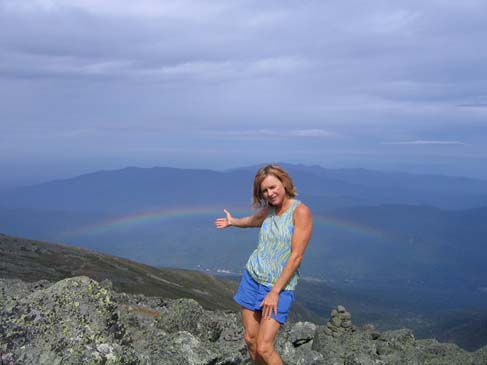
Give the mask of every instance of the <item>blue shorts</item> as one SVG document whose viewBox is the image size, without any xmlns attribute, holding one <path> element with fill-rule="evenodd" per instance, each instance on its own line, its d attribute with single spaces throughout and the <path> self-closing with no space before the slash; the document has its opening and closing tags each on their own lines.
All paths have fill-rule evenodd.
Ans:
<svg viewBox="0 0 487 365">
<path fill-rule="evenodd" d="M 250 275 L 247 270 L 244 270 L 243 276 L 236 294 L 235 294 L 234 299 L 238 304 L 247 309 L 254 311 L 261 311 L 262 309 L 260 305 L 261 303 L 272 288 L 261 284 L 254 280 Z M 280 292 L 277 309 L 277 317 L 273 311 L 271 317 L 281 324 L 286 322 L 290 309 L 294 300 L 294 290 L 284 290 Z"/>
</svg>

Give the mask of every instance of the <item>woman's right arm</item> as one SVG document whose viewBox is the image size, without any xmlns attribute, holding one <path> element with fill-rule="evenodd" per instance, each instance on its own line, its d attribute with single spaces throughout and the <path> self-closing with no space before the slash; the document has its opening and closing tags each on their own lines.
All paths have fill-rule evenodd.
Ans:
<svg viewBox="0 0 487 365">
<path fill-rule="evenodd" d="M 216 218 L 215 223 L 216 228 L 220 229 L 232 226 L 243 228 L 260 227 L 265 219 L 268 213 L 268 207 L 265 207 L 253 214 L 253 215 L 241 218 L 235 218 L 224 208 L 225 218 Z"/>
</svg>

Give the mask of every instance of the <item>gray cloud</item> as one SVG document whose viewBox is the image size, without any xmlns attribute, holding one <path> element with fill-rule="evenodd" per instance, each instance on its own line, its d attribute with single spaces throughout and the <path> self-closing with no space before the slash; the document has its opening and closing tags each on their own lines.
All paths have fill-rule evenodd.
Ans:
<svg viewBox="0 0 487 365">
<path fill-rule="evenodd" d="M 456 141 L 433 140 L 415 140 L 411 141 L 390 142 L 384 142 L 384 144 L 395 145 L 465 145 L 465 143 L 464 142 Z"/>
<path fill-rule="evenodd" d="M 252 139 L 256 140 L 279 139 L 311 138 L 324 138 L 326 139 L 335 138 L 339 135 L 337 133 L 321 129 L 306 129 L 284 130 L 257 129 L 259 130 L 226 131 L 220 132 L 214 134 L 218 137 L 233 139 L 237 139 L 248 140 Z"/>
<path fill-rule="evenodd" d="M 412 167 L 416 158 L 406 147 L 410 145 L 457 150 L 460 145 L 481 159 L 487 152 L 480 142 L 486 134 L 485 117 L 487 78 L 487 50 L 481 46 L 487 34 L 487 24 L 484 20 L 487 4 L 480 0 L 464 2 L 434 1 L 319 2 L 194 0 L 170 1 L 143 0 L 135 2 L 74 0 L 67 3 L 56 0 L 0 0 L 0 112 L 2 116 L 2 155 L 15 159 L 16 154 L 37 159 L 41 148 L 51 160 L 62 150 L 76 145 L 73 155 L 84 156 L 84 148 L 90 149 L 90 156 L 118 153 L 121 161 L 128 141 L 127 151 L 147 151 L 139 160 L 141 166 L 150 156 L 150 151 L 159 151 L 177 162 L 178 154 L 170 151 L 188 150 L 186 164 L 192 152 L 229 149 L 228 160 L 239 164 L 245 144 L 233 149 L 226 139 L 251 144 L 255 142 L 281 143 L 285 140 L 294 140 L 291 151 L 312 163 L 341 161 L 361 166 L 360 157 L 349 161 L 343 156 L 371 156 L 362 160 L 366 167 L 381 166 L 391 148 L 395 148 L 394 158 Z M 463 159 L 461 172 L 471 163 L 474 174 L 479 164 Z M 157 145 L 155 135 L 168 146 Z M 52 141 L 49 146 L 41 146 L 42 141 Z M 44 138 L 37 135 L 41 124 Z"/>
</svg>

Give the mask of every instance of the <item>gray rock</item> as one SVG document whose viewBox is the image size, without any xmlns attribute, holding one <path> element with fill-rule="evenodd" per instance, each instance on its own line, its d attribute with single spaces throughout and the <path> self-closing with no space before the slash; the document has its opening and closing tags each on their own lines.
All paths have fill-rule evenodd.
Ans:
<svg viewBox="0 0 487 365">
<path fill-rule="evenodd" d="M 330 329 L 330 330 L 334 330 L 338 327 L 335 325 L 334 325 L 332 321 L 328 321 L 326 324 L 326 327 Z"/>
<path fill-rule="evenodd" d="M 158 360 L 157 364 L 177 364 L 200 365 L 214 364 L 219 359 L 220 355 L 214 348 L 195 336 L 188 332 L 181 331 L 170 336 L 166 336 L 161 344 L 160 343 L 162 356 Z"/>
<path fill-rule="evenodd" d="M 485 346 L 473 353 L 474 358 L 474 362 L 477 364 L 487 364 L 487 346 Z"/>
<path fill-rule="evenodd" d="M 308 322 L 298 322 L 293 324 L 289 324 L 282 333 L 281 338 L 285 339 L 286 341 L 291 343 L 294 347 L 299 347 L 308 344 L 311 346 L 317 326 L 315 324 Z"/>
<path fill-rule="evenodd" d="M 323 360 L 323 355 L 312 350 L 313 339 L 317 327 L 315 324 L 308 322 L 299 322 L 286 324 L 280 332 L 276 342 L 276 348 L 285 362 L 289 364 L 316 365 L 321 364 Z"/>
<path fill-rule="evenodd" d="M 240 313 L 205 310 L 193 299 L 179 299 L 175 300 L 114 292 L 109 283 L 105 282 L 101 285 L 86 277 L 76 277 L 56 282 L 24 283 L 18 280 L 0 280 L 0 365 L 42 364 L 84 364 L 241 365 L 250 363 L 243 337 Z M 318 325 L 308 322 L 287 323 L 278 333 L 276 347 L 286 363 L 298 365 L 410 365 L 478 365 L 487 364 L 487 346 L 473 353 L 464 351 L 456 345 L 430 340 L 416 340 L 411 331 L 405 329 L 381 332 L 370 326 L 358 328 L 353 325 L 345 308 L 337 307 L 331 314 L 331 320 L 325 325 Z"/>
<path fill-rule="evenodd" d="M 78 277 L 70 279 L 63 280 L 51 286 L 34 291 L 30 295 L 22 297 L 14 307 L 6 308 L 2 313 L 2 343 L 6 343 L 11 352 L 16 363 L 33 364 L 59 364 L 94 363 L 98 362 L 128 364 L 135 360 L 134 349 L 129 346 L 122 346 L 122 340 L 124 336 L 124 328 L 117 325 L 116 305 L 112 302 L 108 291 L 100 287 L 99 284 L 86 277 Z M 80 310 L 81 302 L 91 307 L 88 312 Z M 100 352 L 96 349 L 100 346 L 104 349 L 111 348 L 108 352 Z"/>
<path fill-rule="evenodd" d="M 331 336 L 333 333 L 334 332 L 327 327 L 325 327 L 324 330 L 323 330 L 326 335 Z"/>
<path fill-rule="evenodd" d="M 338 317 L 334 317 L 330 319 L 331 324 L 335 327 L 340 327 L 342 322 L 340 318 Z"/>
</svg>

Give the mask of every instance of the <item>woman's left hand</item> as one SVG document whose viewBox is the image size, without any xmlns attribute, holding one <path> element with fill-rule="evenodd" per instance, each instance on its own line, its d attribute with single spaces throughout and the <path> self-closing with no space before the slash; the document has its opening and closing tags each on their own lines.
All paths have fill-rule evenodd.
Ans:
<svg viewBox="0 0 487 365">
<path fill-rule="evenodd" d="M 276 316 L 277 316 L 277 307 L 279 299 L 279 293 L 273 290 L 271 290 L 264 299 L 261 303 L 260 305 L 262 309 L 262 318 L 266 319 L 270 319 L 273 311 Z"/>
</svg>

